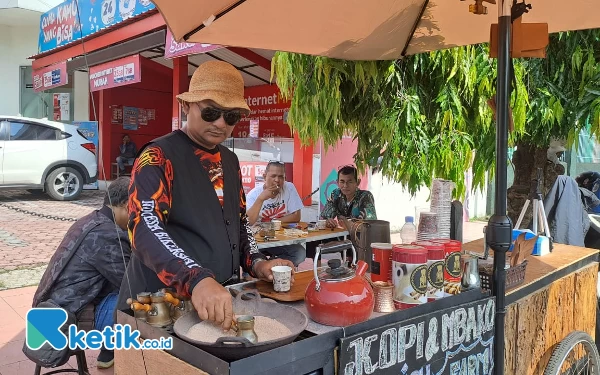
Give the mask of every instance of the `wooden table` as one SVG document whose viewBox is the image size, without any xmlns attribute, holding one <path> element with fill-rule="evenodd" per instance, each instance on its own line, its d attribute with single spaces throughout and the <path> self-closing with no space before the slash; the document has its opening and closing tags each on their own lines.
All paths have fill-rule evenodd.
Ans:
<svg viewBox="0 0 600 375">
<path fill-rule="evenodd" d="M 533 256 L 528 258 L 525 280 L 522 284 L 506 291 L 507 311 L 505 321 L 505 373 L 519 375 L 542 374 L 556 345 L 570 333 L 576 330 L 585 331 L 595 339 L 598 270 L 598 250 L 554 243 L 553 253 L 540 257 Z M 464 249 L 468 251 L 483 252 L 483 239 L 463 244 Z"/>
<path fill-rule="evenodd" d="M 309 231 L 305 237 L 290 237 L 285 235 L 283 230 L 276 232 L 276 240 L 264 241 L 257 235 L 256 239 L 259 250 L 260 249 L 289 245 L 296 244 L 301 244 L 303 245 L 309 242 L 313 242 L 336 238 L 339 237 L 345 237 L 350 234 L 347 230 L 340 228 L 333 229 L 329 229 L 314 231 Z"/>
</svg>

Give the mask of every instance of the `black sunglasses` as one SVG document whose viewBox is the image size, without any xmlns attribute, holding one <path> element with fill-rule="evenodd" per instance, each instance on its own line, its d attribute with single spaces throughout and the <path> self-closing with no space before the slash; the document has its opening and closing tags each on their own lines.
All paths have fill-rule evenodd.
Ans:
<svg viewBox="0 0 600 375">
<path fill-rule="evenodd" d="M 241 112 L 238 110 L 223 110 L 213 107 L 208 107 L 202 108 L 198 105 L 201 111 L 201 117 L 204 121 L 209 122 L 214 122 L 218 120 L 222 116 L 227 125 L 231 126 L 235 126 L 241 120 L 242 116 Z"/>
</svg>

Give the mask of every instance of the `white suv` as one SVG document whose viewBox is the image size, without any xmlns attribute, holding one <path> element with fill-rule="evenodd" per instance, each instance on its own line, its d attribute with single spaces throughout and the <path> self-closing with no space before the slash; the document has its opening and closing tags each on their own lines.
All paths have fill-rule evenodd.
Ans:
<svg viewBox="0 0 600 375">
<path fill-rule="evenodd" d="M 77 199 L 80 195 L 85 184 L 94 183 L 97 179 L 97 162 L 95 145 L 81 134 L 76 126 L 40 119 L 6 116 L 0 115 L 0 189 L 29 189 L 33 190 L 42 189 L 53 199 L 66 201 Z"/>
</svg>

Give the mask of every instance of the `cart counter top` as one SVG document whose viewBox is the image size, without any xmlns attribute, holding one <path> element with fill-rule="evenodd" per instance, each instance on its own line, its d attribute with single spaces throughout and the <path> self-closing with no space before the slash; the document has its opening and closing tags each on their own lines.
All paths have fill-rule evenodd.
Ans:
<svg viewBox="0 0 600 375">
<path fill-rule="evenodd" d="M 525 279 L 523 283 L 506 291 L 506 301 L 507 305 L 548 286 L 555 281 L 564 277 L 593 263 L 598 261 L 599 253 L 600 250 L 560 244 L 554 244 L 552 253 L 542 256 L 534 256 L 528 257 L 528 263 L 525 275 Z M 484 242 L 482 238 L 481 239 L 463 244 L 463 250 L 482 254 L 484 249 Z M 490 248 L 490 256 L 493 256 L 493 252 Z"/>
</svg>

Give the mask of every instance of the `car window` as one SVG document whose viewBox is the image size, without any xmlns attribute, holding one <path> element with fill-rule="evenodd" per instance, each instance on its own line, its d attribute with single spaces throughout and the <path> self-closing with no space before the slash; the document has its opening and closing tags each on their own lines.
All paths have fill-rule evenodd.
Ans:
<svg viewBox="0 0 600 375">
<path fill-rule="evenodd" d="M 12 122 L 12 120 L 9 124 L 9 140 L 13 141 L 34 140 L 56 140 L 58 137 L 58 130 L 49 127 L 33 124 L 17 122 Z"/>
</svg>

